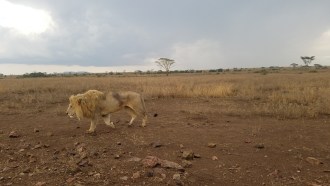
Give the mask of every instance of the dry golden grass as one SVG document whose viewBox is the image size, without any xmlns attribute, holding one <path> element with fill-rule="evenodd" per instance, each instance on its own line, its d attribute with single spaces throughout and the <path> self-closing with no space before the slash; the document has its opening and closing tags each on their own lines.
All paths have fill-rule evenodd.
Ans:
<svg viewBox="0 0 330 186">
<path fill-rule="evenodd" d="M 66 103 L 70 95 L 83 92 L 89 89 L 97 89 L 103 91 L 130 90 L 140 92 L 147 98 L 189 98 L 220 99 L 233 100 L 232 104 L 244 105 L 248 105 L 249 108 L 239 107 L 234 107 L 229 111 L 233 114 L 243 114 L 268 116 L 280 118 L 315 118 L 322 115 L 330 115 L 330 101 L 329 97 L 330 89 L 330 72 L 308 73 L 309 72 L 300 73 L 285 71 L 287 72 L 276 73 L 264 75 L 253 73 L 242 72 L 233 74 L 203 75 L 172 75 L 168 77 L 162 76 L 148 77 L 150 76 L 128 77 L 71 77 L 18 79 L 10 78 L 0 80 L 0 99 L 2 103 L 0 107 L 0 112 L 5 112 L 9 110 L 17 110 L 29 108 L 33 105 L 33 109 L 37 112 L 50 105 L 58 107 L 58 104 Z"/>
</svg>

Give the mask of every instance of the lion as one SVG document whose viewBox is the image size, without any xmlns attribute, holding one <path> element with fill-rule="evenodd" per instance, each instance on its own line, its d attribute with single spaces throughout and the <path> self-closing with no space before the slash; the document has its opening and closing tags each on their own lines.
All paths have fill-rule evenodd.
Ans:
<svg viewBox="0 0 330 186">
<path fill-rule="evenodd" d="M 94 133 L 96 126 L 98 117 L 102 117 L 106 125 L 115 128 L 114 123 L 110 121 L 110 114 L 121 110 L 125 110 L 130 114 L 131 118 L 129 125 L 130 127 L 137 116 L 142 116 L 142 127 L 146 127 L 147 117 L 144 100 L 140 94 L 132 91 L 114 92 L 103 93 L 103 92 L 96 90 L 88 90 L 87 92 L 80 94 L 70 96 L 69 101 L 70 102 L 66 113 L 71 118 L 77 117 L 80 121 L 83 117 L 91 120 L 90 128 L 85 132 L 90 133 Z"/>
</svg>

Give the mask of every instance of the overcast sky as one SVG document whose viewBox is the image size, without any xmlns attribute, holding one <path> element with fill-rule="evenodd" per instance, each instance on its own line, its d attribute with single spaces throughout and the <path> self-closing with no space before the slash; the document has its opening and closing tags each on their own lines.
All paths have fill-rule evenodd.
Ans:
<svg viewBox="0 0 330 186">
<path fill-rule="evenodd" d="M 48 72 L 80 71 L 99 72 L 112 71 L 159 70 L 154 61 L 161 57 L 171 58 L 176 61 L 174 69 L 203 69 L 288 66 L 292 63 L 302 64 L 300 56 L 316 56 L 315 64 L 330 65 L 330 1 L 326 0 L 170 0 L 163 1 L 157 0 L 15 0 L 0 0 L 0 73 L 7 74 L 21 74 L 35 71 Z"/>
</svg>

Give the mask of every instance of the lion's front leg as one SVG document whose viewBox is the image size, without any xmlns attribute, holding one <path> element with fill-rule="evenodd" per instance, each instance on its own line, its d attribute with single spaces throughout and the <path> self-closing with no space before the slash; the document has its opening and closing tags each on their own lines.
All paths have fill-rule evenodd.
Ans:
<svg viewBox="0 0 330 186">
<path fill-rule="evenodd" d="M 96 125 L 96 121 L 97 123 L 96 119 L 93 118 L 91 121 L 90 127 L 89 130 L 85 131 L 88 133 L 94 133 L 95 131 Z"/>
<path fill-rule="evenodd" d="M 111 127 L 114 128 L 115 128 L 115 126 L 113 122 L 111 122 L 110 118 L 110 114 L 106 114 L 108 115 L 102 116 L 102 117 L 106 125 Z"/>
</svg>

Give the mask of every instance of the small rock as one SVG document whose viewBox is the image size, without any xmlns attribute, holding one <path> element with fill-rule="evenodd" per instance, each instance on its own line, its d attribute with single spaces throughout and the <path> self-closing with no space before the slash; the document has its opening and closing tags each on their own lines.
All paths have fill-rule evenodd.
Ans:
<svg viewBox="0 0 330 186">
<path fill-rule="evenodd" d="M 154 172 L 152 170 L 148 170 L 145 172 L 145 176 L 148 177 L 153 177 L 154 176 Z"/>
<path fill-rule="evenodd" d="M 213 161 L 218 160 L 217 156 L 212 156 L 212 158 L 211 158 Z"/>
<path fill-rule="evenodd" d="M 18 168 L 19 166 L 19 165 L 15 163 L 13 164 L 12 164 L 7 165 L 11 168 Z"/>
<path fill-rule="evenodd" d="M 19 152 L 20 153 L 24 152 L 26 150 L 24 149 L 20 149 Z"/>
<path fill-rule="evenodd" d="M 138 172 L 133 173 L 132 177 L 133 179 L 137 179 L 141 177 L 140 171 L 136 171 Z"/>
<path fill-rule="evenodd" d="M 251 143 L 253 141 L 251 139 L 248 139 L 244 140 L 244 143 Z"/>
<path fill-rule="evenodd" d="M 207 147 L 208 146 L 210 148 L 215 148 L 216 147 L 216 143 L 208 143 Z"/>
<path fill-rule="evenodd" d="M 77 149 L 76 149 L 79 154 L 80 154 L 86 151 L 86 149 L 84 145 L 85 144 L 81 144 L 78 148 L 77 146 Z"/>
<path fill-rule="evenodd" d="M 88 165 L 89 163 L 89 161 L 84 159 L 83 159 L 77 164 L 80 166 L 84 167 Z"/>
<path fill-rule="evenodd" d="M 95 174 L 94 172 L 90 171 L 89 173 L 88 171 L 88 176 L 91 176 Z"/>
<path fill-rule="evenodd" d="M 253 147 L 260 149 L 261 149 L 265 148 L 264 144 L 257 144 Z"/>
<path fill-rule="evenodd" d="M 154 117 L 157 117 L 159 115 L 156 113 L 155 112 Z"/>
<path fill-rule="evenodd" d="M 68 170 L 72 173 L 77 173 L 81 171 L 80 167 L 73 161 L 69 161 L 68 164 Z"/>
<path fill-rule="evenodd" d="M 101 178 L 101 174 L 99 173 L 97 173 L 92 176 L 95 178 L 100 179 Z"/>
<path fill-rule="evenodd" d="M 75 179 L 75 177 L 71 177 L 67 179 L 66 182 L 68 183 L 72 183 Z"/>
<path fill-rule="evenodd" d="M 187 160 L 183 160 L 182 162 L 182 166 L 185 168 L 189 168 L 192 167 L 192 162 Z"/>
<path fill-rule="evenodd" d="M 181 144 L 179 146 L 181 149 L 185 147 L 183 146 L 185 145 Z"/>
<path fill-rule="evenodd" d="M 38 182 L 34 185 L 37 186 L 42 186 L 46 185 L 46 182 Z"/>
<path fill-rule="evenodd" d="M 91 156 L 98 157 L 100 155 L 98 151 L 97 153 L 96 149 L 95 152 L 93 149 L 90 153 Z"/>
<path fill-rule="evenodd" d="M 10 170 L 10 168 L 8 167 L 4 167 L 6 168 L 3 168 L 2 172 L 6 172 Z"/>
<path fill-rule="evenodd" d="M 314 149 L 308 148 L 304 146 L 302 149 L 306 151 L 312 151 Z"/>
<path fill-rule="evenodd" d="M 121 145 L 121 142 L 117 142 L 117 145 Z"/>
<path fill-rule="evenodd" d="M 153 180 L 155 182 L 161 183 L 165 180 L 162 178 L 158 177 L 154 177 Z M 144 183 L 143 185 L 145 185 Z"/>
<path fill-rule="evenodd" d="M 122 180 L 127 181 L 128 180 L 128 176 L 124 176 L 119 178 Z"/>
<path fill-rule="evenodd" d="M 307 162 L 313 165 L 319 165 L 323 163 L 320 161 L 320 160 L 313 157 L 307 157 L 306 160 Z"/>
<path fill-rule="evenodd" d="M 194 154 L 194 158 L 201 158 L 201 155 L 199 154 Z"/>
<path fill-rule="evenodd" d="M 43 146 L 40 144 L 38 144 L 36 145 L 31 149 L 39 149 Z"/>
<path fill-rule="evenodd" d="M 120 157 L 119 153 L 118 155 L 117 153 L 115 156 L 114 154 L 114 159 L 119 159 Z"/>
<path fill-rule="evenodd" d="M 29 158 L 29 163 L 35 163 L 37 161 L 36 158 L 37 157 L 31 156 Z"/>
<path fill-rule="evenodd" d="M 178 173 L 177 173 L 173 175 L 173 180 L 177 180 L 177 181 L 181 180 L 181 175 Z"/>
<path fill-rule="evenodd" d="M 322 185 L 317 183 L 311 182 L 307 182 L 307 186 L 322 186 Z"/>
<path fill-rule="evenodd" d="M 161 167 L 165 168 L 169 168 L 176 169 L 182 171 L 184 171 L 184 168 L 180 165 L 177 163 L 166 160 L 161 160 L 159 161 L 161 166 Z"/>
<path fill-rule="evenodd" d="M 10 156 L 7 162 L 14 162 L 18 160 L 14 157 L 12 157 Z"/>
<path fill-rule="evenodd" d="M 150 144 L 152 145 L 151 146 L 155 148 L 162 147 L 163 145 L 159 142 L 154 142 Z"/>
<path fill-rule="evenodd" d="M 159 176 L 163 178 L 164 180 L 166 177 L 166 173 L 165 169 L 156 167 L 156 168 L 153 169 L 153 173 L 155 176 Z"/>
<path fill-rule="evenodd" d="M 182 154 L 182 158 L 188 160 L 192 160 L 194 157 L 194 152 L 193 152 L 189 150 L 185 150 L 187 151 L 183 151 Z"/>
<path fill-rule="evenodd" d="M 53 133 L 51 132 L 47 132 L 47 134 L 46 135 L 50 137 L 51 136 L 53 136 Z"/>
<path fill-rule="evenodd" d="M 17 138 L 21 136 L 15 131 L 11 131 L 9 135 L 10 138 Z"/>
<path fill-rule="evenodd" d="M 29 168 L 27 168 L 23 170 L 23 173 L 30 173 L 31 171 L 31 169 Z"/>
<path fill-rule="evenodd" d="M 135 157 L 133 157 L 127 160 L 129 162 L 137 162 L 141 161 L 141 158 Z"/>
<path fill-rule="evenodd" d="M 35 128 L 34 129 L 35 134 L 36 133 L 40 132 L 39 129 Z"/>
<path fill-rule="evenodd" d="M 56 150 L 52 153 L 55 155 L 59 154 L 61 152 L 58 150 Z"/>
<path fill-rule="evenodd" d="M 272 176 L 277 177 L 279 175 L 280 171 L 277 169 L 275 169 L 275 170 L 267 175 L 268 176 Z"/>
</svg>

